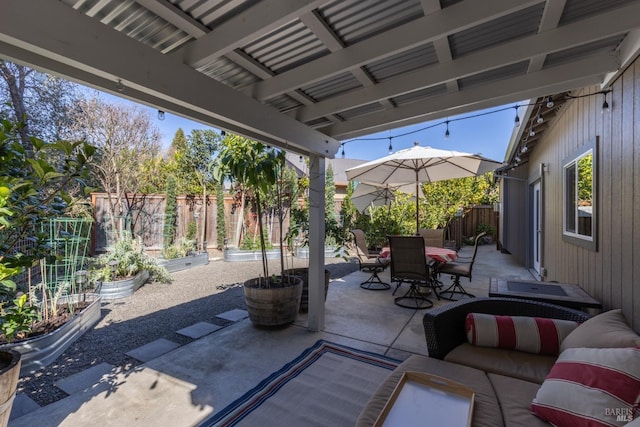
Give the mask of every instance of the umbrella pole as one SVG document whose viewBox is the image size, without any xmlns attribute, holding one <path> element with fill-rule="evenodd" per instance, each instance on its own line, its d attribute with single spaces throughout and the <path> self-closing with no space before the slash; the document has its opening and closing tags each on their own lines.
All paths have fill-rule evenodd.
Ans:
<svg viewBox="0 0 640 427">
<path fill-rule="evenodd" d="M 415 180 L 416 190 L 415 195 L 416 193 L 416 236 L 419 235 L 419 194 L 418 190 L 419 190 L 418 170 L 415 170 L 416 179 Z"/>
</svg>

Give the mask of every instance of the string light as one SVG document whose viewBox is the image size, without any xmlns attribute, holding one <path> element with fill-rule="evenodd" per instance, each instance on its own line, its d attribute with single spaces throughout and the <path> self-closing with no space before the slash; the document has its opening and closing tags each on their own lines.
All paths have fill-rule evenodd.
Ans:
<svg viewBox="0 0 640 427">
<path fill-rule="evenodd" d="M 553 100 L 552 100 L 551 96 L 548 96 L 546 105 L 549 109 L 553 108 L 554 104 Z"/>
<path fill-rule="evenodd" d="M 224 136 L 225 138 L 226 134 L 225 130 L 221 130 L 221 131 L 220 133 L 223 138 Z"/>
<path fill-rule="evenodd" d="M 341 142 L 341 156 L 345 159 L 345 145 L 352 142 L 363 141 L 374 141 L 389 140 L 389 152 L 392 153 L 392 139 L 404 137 L 410 135 L 434 128 L 438 126 L 445 125 L 445 140 L 450 137 L 449 123 L 452 122 L 470 119 L 493 114 L 515 108 L 516 112 L 514 119 L 514 126 L 519 127 L 521 123 L 519 112 L 519 107 L 537 106 L 536 114 L 532 116 L 537 124 L 542 124 L 545 120 L 541 113 L 541 108 L 545 105 L 549 108 L 553 108 L 555 104 L 551 95 L 543 98 L 538 102 L 529 104 L 513 105 L 500 108 L 493 110 L 451 119 L 448 118 L 443 121 L 427 125 L 423 127 L 413 130 L 392 136 L 366 138 L 356 138 Z M 606 100 L 606 94 L 611 91 L 609 90 L 589 94 L 576 96 L 571 96 L 568 92 L 557 95 L 562 97 L 561 100 L 581 98 L 595 95 L 604 94 L 605 98 L 603 104 L 603 113 L 608 111 L 609 106 Z M 524 145 L 521 149 L 521 153 L 527 152 L 526 142 L 528 138 L 536 135 L 536 131 L 531 128 L 529 132 L 524 134 Z M 529 121 L 529 124 L 533 125 L 533 121 Z M 224 137 L 224 130 L 222 134 Z"/>
<path fill-rule="evenodd" d="M 158 120 L 163 121 L 165 118 L 165 112 L 161 110 L 158 110 L 157 116 Z"/>
<path fill-rule="evenodd" d="M 122 82 L 119 78 L 115 84 L 116 88 L 119 92 L 123 92 L 125 88 L 124 84 Z"/>
<path fill-rule="evenodd" d="M 528 150 L 528 148 L 526 144 L 521 148 L 521 153 L 523 154 L 527 152 Z"/>
</svg>

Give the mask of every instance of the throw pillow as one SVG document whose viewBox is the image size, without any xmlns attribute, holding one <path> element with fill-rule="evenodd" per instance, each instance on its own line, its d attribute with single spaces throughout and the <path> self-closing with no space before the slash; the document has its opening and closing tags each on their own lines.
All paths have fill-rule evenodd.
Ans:
<svg viewBox="0 0 640 427">
<path fill-rule="evenodd" d="M 617 309 L 602 313 L 590 319 L 583 323 L 571 333 L 566 338 L 561 344 L 560 352 L 570 348 L 579 348 L 583 347 L 594 348 L 609 348 L 632 347 L 640 345 L 640 336 L 634 332 L 628 324 L 621 310 Z"/>
<path fill-rule="evenodd" d="M 556 319 L 520 316 L 508 316 L 479 313 L 469 313 L 466 318 L 465 327 L 469 343 L 478 346 L 503 348 L 538 354 L 553 355 L 558 355 L 561 341 L 578 326 L 577 322 Z"/>
<path fill-rule="evenodd" d="M 531 405 L 532 412 L 540 418 L 558 427 L 583 425 L 594 426 L 622 426 L 636 418 L 640 401 L 640 348 L 573 348 L 562 352 L 557 361 L 544 381 Z"/>
</svg>

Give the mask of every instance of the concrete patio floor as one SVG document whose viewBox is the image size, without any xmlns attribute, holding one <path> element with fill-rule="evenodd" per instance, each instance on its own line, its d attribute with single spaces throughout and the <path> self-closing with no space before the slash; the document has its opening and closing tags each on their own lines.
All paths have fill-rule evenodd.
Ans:
<svg viewBox="0 0 640 427">
<path fill-rule="evenodd" d="M 358 284 L 369 276 L 365 273 L 356 272 L 330 283 L 326 304 L 325 329 L 320 332 L 309 332 L 306 328 L 306 315 L 301 314 L 293 325 L 277 330 L 256 328 L 245 318 L 153 359 L 131 371 L 123 372 L 108 372 L 91 386 L 54 403 L 33 411 L 10 422 L 9 426 L 57 425 L 146 426 L 154 425 L 192 426 L 229 404 L 320 339 L 386 355 L 402 360 L 413 354 L 427 354 L 422 321 L 425 310 L 413 310 L 396 306 L 393 302 L 392 290 L 372 291 L 361 289 Z M 513 262 L 511 256 L 497 251 L 494 245 L 480 246 L 471 283 L 463 278 L 463 286 L 477 296 L 487 296 L 491 277 L 531 279 L 529 271 Z M 380 274 L 384 281 L 389 281 L 389 271 Z M 461 255 L 470 254 L 471 248 L 463 248 Z M 436 306 L 449 303 L 434 300 Z M 443 277 L 445 284 L 450 280 Z"/>
</svg>

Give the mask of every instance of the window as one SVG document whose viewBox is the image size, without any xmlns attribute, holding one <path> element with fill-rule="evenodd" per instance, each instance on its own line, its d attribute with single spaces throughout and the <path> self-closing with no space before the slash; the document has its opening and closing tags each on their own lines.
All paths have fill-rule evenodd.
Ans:
<svg viewBox="0 0 640 427">
<path fill-rule="evenodd" d="M 573 155 L 568 157 L 563 163 L 563 240 L 596 251 L 596 156 L 597 140 L 583 146 Z"/>
</svg>

